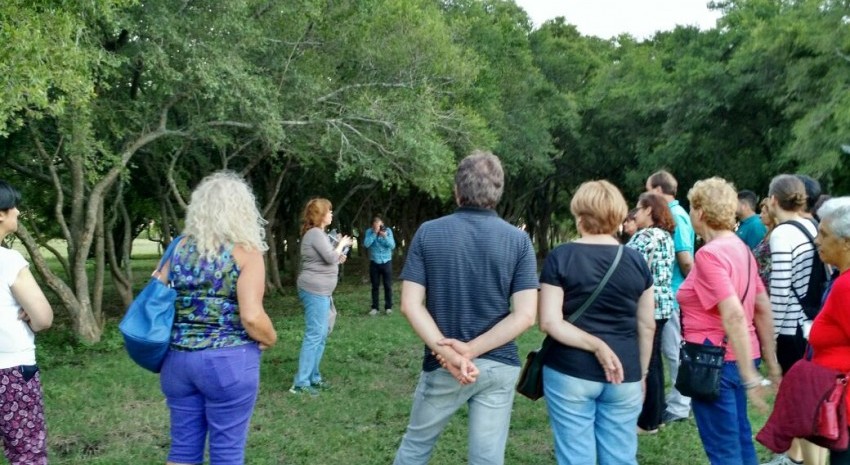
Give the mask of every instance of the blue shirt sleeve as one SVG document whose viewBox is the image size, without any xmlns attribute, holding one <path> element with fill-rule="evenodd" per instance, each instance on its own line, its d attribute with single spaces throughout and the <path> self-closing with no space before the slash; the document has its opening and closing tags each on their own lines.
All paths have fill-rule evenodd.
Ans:
<svg viewBox="0 0 850 465">
<path fill-rule="evenodd" d="M 517 267 L 514 274 L 511 286 L 511 295 L 517 292 L 530 289 L 536 289 L 538 285 L 536 254 L 529 238 L 525 237 L 518 259 Z"/>
<path fill-rule="evenodd" d="M 676 225 L 673 236 L 674 242 L 674 248 L 676 253 L 687 251 L 693 255 L 694 247 L 694 235 L 693 230 L 689 223 L 689 222 L 676 215 L 675 220 Z"/>
<path fill-rule="evenodd" d="M 375 240 L 376 236 L 373 229 L 371 227 L 366 229 L 363 245 L 365 249 L 371 247 Z"/>
<path fill-rule="evenodd" d="M 414 282 L 423 286 L 427 287 L 427 282 L 425 268 L 424 254 L 422 248 L 421 233 L 422 235 L 422 227 L 414 236 L 408 251 L 404 266 L 400 276 L 402 280 Z"/>
</svg>

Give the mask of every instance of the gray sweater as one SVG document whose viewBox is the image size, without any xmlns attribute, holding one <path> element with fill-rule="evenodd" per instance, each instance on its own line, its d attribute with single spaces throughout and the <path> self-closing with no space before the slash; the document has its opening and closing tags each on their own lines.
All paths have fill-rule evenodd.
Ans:
<svg viewBox="0 0 850 465">
<path fill-rule="evenodd" d="M 337 284 L 340 255 L 332 246 L 327 234 L 321 228 L 315 227 L 308 230 L 301 239 L 301 271 L 297 280 L 297 287 L 313 294 L 331 296 Z"/>
</svg>

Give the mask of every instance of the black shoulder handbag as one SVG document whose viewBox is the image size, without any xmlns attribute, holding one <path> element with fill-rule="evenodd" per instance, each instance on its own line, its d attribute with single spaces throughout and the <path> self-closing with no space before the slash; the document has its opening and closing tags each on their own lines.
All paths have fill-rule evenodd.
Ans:
<svg viewBox="0 0 850 465">
<path fill-rule="evenodd" d="M 720 384 L 728 337 L 725 336 L 720 346 L 689 342 L 684 341 L 684 319 L 680 317 L 682 336 L 679 359 L 680 365 L 675 383 L 675 387 L 682 395 L 709 402 L 717 399 L 720 392 Z M 751 278 L 750 274 L 752 257 L 748 257 L 747 287 L 741 301 L 743 306 L 749 290 Z"/>
<path fill-rule="evenodd" d="M 527 357 L 526 362 L 522 369 L 516 388 L 518 393 L 532 400 L 536 400 L 543 397 L 543 362 L 547 353 L 554 344 L 554 340 L 547 336 L 544 340 L 540 349 L 530 351 Z M 616 268 L 621 258 L 624 246 L 620 245 L 613 262 L 602 279 L 588 299 L 583 303 L 581 307 L 570 316 L 567 321 L 574 324 L 593 303 L 601 292 Z"/>
</svg>

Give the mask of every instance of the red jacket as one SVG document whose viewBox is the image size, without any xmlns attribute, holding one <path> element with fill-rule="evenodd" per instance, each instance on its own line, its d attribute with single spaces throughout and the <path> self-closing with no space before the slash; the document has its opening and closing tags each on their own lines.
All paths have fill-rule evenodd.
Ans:
<svg viewBox="0 0 850 465">
<path fill-rule="evenodd" d="M 840 438 L 831 441 L 815 436 L 818 417 L 817 412 L 821 402 L 836 386 L 836 372 L 806 360 L 800 360 L 794 364 L 784 377 L 775 401 L 773 410 L 762 430 L 757 434 L 756 439 L 766 447 L 779 454 L 790 449 L 792 438 L 805 438 L 821 446 L 836 450 L 846 450 L 848 445 L 848 428 L 839 429 Z M 846 411 L 838 411 L 838 424 L 846 424 L 847 420 Z"/>
<path fill-rule="evenodd" d="M 837 370 L 844 373 L 850 373 L 850 273 L 844 272 L 834 282 L 823 307 L 820 313 L 814 321 L 809 338 L 809 343 L 814 353 L 812 361 L 819 365 Z M 848 418 L 850 418 L 850 403 L 848 403 Z"/>
</svg>

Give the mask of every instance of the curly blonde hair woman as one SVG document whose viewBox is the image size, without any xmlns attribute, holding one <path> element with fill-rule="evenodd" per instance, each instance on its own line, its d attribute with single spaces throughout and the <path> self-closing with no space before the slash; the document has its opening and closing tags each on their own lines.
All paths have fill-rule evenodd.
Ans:
<svg viewBox="0 0 850 465">
<path fill-rule="evenodd" d="M 202 463 L 207 439 L 211 463 L 242 464 L 249 423 L 258 394 L 261 351 L 273 346 L 278 338 L 273 325 L 263 306 L 265 267 L 262 254 L 267 248 L 264 238 L 263 221 L 250 187 L 233 172 L 216 172 L 203 179 L 193 193 L 187 211 L 185 236 L 178 245 L 170 263 L 165 265 L 159 277 L 163 282 L 171 282 L 178 295 L 175 303 L 176 313 L 170 348 L 161 371 L 161 387 L 169 407 L 171 420 L 171 445 L 168 457 L 168 465 Z"/>
<path fill-rule="evenodd" d="M 770 376 L 778 381 L 781 372 L 776 361 L 771 310 L 764 286 L 758 276 L 756 264 L 748 246 L 733 232 L 738 201 L 734 187 L 723 179 L 715 177 L 699 181 L 689 190 L 690 216 L 695 231 L 706 243 L 695 255 L 693 268 L 680 287 L 676 296 L 681 310 L 683 339 L 688 342 L 718 346 L 728 344 L 721 376 L 719 397 L 711 402 L 692 398 L 692 408 L 704 449 L 712 465 L 738 464 L 754 465 L 758 463 L 747 412 L 747 400 L 765 412 L 767 407 L 763 399 L 762 378 L 756 367 L 760 359 L 768 366 Z"/>
</svg>

